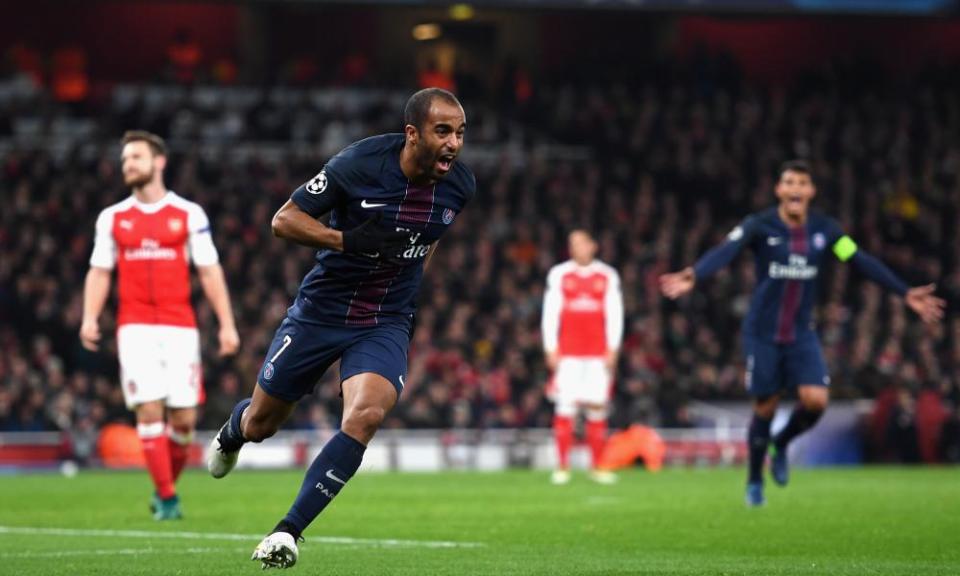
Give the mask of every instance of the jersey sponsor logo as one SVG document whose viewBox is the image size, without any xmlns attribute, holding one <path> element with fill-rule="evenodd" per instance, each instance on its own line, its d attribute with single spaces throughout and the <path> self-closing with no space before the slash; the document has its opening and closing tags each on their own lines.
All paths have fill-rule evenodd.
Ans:
<svg viewBox="0 0 960 576">
<path fill-rule="evenodd" d="M 778 237 L 768 237 L 767 242 L 769 246 L 777 246 L 781 244 L 782 242 L 782 238 Z"/>
<path fill-rule="evenodd" d="M 168 247 L 162 247 L 158 241 L 146 238 L 141 241 L 141 246 L 138 248 L 127 248 L 124 252 L 124 258 L 128 261 L 160 260 L 171 261 L 177 260 L 178 256 L 178 250 Z"/>
<path fill-rule="evenodd" d="M 118 224 L 120 228 L 124 229 L 125 230 L 132 230 L 133 228 L 133 221 L 121 219 Z"/>
<path fill-rule="evenodd" d="M 806 256 L 791 254 L 789 258 L 789 264 L 784 264 L 777 262 L 770 262 L 768 274 L 773 279 L 800 280 L 807 280 L 815 278 L 818 272 L 818 267 L 808 265 Z"/>
<path fill-rule="evenodd" d="M 737 226 L 727 235 L 728 241 L 737 241 L 744 237 L 744 231 L 742 226 Z"/>
<path fill-rule="evenodd" d="M 452 223 L 456 215 L 456 213 L 452 209 L 445 208 L 442 214 L 442 220 L 443 224 L 448 225 Z"/>
<path fill-rule="evenodd" d="M 324 192 L 328 184 L 328 179 L 325 173 L 325 170 L 320 170 L 322 171 L 318 174 L 306 184 L 305 189 L 312 194 L 318 195 Z"/>
<path fill-rule="evenodd" d="M 817 232 L 812 237 L 812 242 L 814 247 L 818 250 L 823 250 L 826 246 L 826 239 L 823 233 Z"/>
<path fill-rule="evenodd" d="M 564 307 L 566 310 L 576 312 L 597 312 L 603 309 L 602 303 L 596 298 L 584 295 L 581 295 L 567 300 Z"/>
<path fill-rule="evenodd" d="M 429 252 L 431 244 L 423 244 L 419 245 L 415 245 L 408 248 L 401 254 L 401 257 L 405 259 L 414 259 L 425 258 Z"/>
<path fill-rule="evenodd" d="M 361 207 L 367 209 L 381 207 L 388 205 L 385 203 L 372 203 L 365 199 L 361 203 Z"/>
</svg>

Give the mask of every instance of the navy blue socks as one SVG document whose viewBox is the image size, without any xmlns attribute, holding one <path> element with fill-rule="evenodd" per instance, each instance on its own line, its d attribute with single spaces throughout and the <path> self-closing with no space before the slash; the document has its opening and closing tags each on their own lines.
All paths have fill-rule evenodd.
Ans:
<svg viewBox="0 0 960 576">
<path fill-rule="evenodd" d="M 762 482 L 762 473 L 769 442 L 770 440 L 770 431 L 772 419 L 764 419 L 755 413 L 750 423 L 748 435 L 749 465 L 748 482 L 753 483 L 757 483 Z"/>
<path fill-rule="evenodd" d="M 235 406 L 227 423 L 221 430 L 219 436 L 221 448 L 226 452 L 234 452 L 240 449 L 246 441 L 243 437 L 241 429 L 241 418 L 243 413 L 250 404 L 253 399 L 248 398 L 241 401 Z"/>
<path fill-rule="evenodd" d="M 791 441 L 798 436 L 811 428 L 815 425 L 822 415 L 824 411 L 810 411 L 799 404 L 793 411 L 786 425 L 774 438 L 773 442 L 778 450 L 784 450 Z"/>
<path fill-rule="evenodd" d="M 274 531 L 281 530 L 290 533 L 295 539 L 299 539 L 303 530 L 318 516 L 359 468 L 366 446 L 341 431 L 330 439 L 308 469 L 299 493 L 290 510 Z"/>
</svg>

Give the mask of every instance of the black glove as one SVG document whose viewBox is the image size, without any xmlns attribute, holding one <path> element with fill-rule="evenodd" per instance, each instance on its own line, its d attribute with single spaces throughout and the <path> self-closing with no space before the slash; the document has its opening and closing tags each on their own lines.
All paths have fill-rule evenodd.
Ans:
<svg viewBox="0 0 960 576">
<path fill-rule="evenodd" d="M 409 245 L 409 234 L 391 227 L 381 225 L 382 212 L 378 212 L 354 229 L 343 232 L 343 254 L 360 254 L 368 257 L 389 259 L 398 258 Z"/>
</svg>

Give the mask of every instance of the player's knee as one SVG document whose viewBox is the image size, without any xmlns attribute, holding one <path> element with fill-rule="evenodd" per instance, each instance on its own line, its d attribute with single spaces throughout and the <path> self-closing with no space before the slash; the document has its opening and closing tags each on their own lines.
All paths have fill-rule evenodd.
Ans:
<svg viewBox="0 0 960 576">
<path fill-rule="evenodd" d="M 772 397 L 770 398 L 766 398 L 756 401 L 754 405 L 754 413 L 761 418 L 766 419 L 771 419 L 775 415 L 778 405 L 777 397 Z"/>
<path fill-rule="evenodd" d="M 825 411 L 828 405 L 828 398 L 819 396 L 810 397 L 801 399 L 801 403 L 808 412 L 821 413 Z"/>
<path fill-rule="evenodd" d="M 162 403 L 158 401 L 152 401 L 138 405 L 135 409 L 136 417 L 138 424 L 148 424 L 163 421 L 164 413 L 164 407 Z"/>
<path fill-rule="evenodd" d="M 170 427 L 178 433 L 188 434 L 196 428 L 196 414 L 186 414 L 174 412 L 171 412 L 168 419 Z"/>
<path fill-rule="evenodd" d="M 353 430 L 365 438 L 371 438 L 379 428 L 386 416 L 386 410 L 378 406 L 368 406 L 352 410 L 344 419 L 343 428 Z"/>
</svg>

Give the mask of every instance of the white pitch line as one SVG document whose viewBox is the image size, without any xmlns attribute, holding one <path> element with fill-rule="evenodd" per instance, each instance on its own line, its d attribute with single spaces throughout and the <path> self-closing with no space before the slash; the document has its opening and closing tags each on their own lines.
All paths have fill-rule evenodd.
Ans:
<svg viewBox="0 0 960 576">
<path fill-rule="evenodd" d="M 262 534 L 211 533 L 201 532 L 179 532 L 132 530 L 117 530 L 23 527 L 0 526 L 0 534 L 14 534 L 87 537 L 155 538 L 207 540 L 249 541 L 249 540 L 259 541 L 263 538 Z M 309 542 L 314 543 L 342 545 L 359 545 L 389 547 L 452 548 L 475 548 L 484 546 L 484 544 L 475 542 L 432 541 L 389 539 L 372 539 L 325 536 L 310 536 Z"/>
<path fill-rule="evenodd" d="M 593 496 L 588 498 L 583 502 L 587 505 L 592 506 L 615 505 L 620 503 L 622 499 L 617 497 L 597 496 Z"/>
<path fill-rule="evenodd" d="M 63 551 L 39 552 L 1 553 L 0 559 L 29 558 L 56 558 L 82 556 L 133 556 L 166 553 L 171 553 L 169 549 L 144 548 L 140 549 L 123 548 L 120 549 L 67 550 Z M 175 550 L 175 554 L 199 554 L 219 552 L 223 552 L 224 548 L 189 548 Z"/>
</svg>

